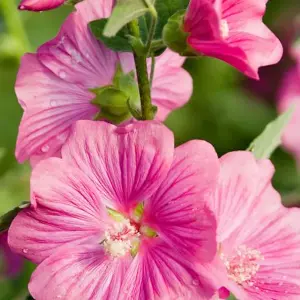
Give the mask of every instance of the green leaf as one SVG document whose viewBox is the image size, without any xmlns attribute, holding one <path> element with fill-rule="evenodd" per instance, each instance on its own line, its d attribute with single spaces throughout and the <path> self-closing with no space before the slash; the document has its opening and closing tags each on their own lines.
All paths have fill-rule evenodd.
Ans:
<svg viewBox="0 0 300 300">
<path fill-rule="evenodd" d="M 137 19 L 145 14 L 149 12 L 149 8 L 144 0 L 119 0 L 114 8 L 112 13 L 105 27 L 103 34 L 107 37 L 112 37 L 116 35 L 124 26 L 133 20 Z M 150 4 L 154 2 L 154 0 L 149 0 Z"/>
<path fill-rule="evenodd" d="M 125 27 L 124 29 L 123 29 L 119 31 L 117 35 L 110 37 L 104 36 L 103 32 L 106 25 L 108 21 L 108 19 L 99 19 L 101 20 L 96 20 L 89 23 L 89 26 L 92 32 L 95 37 L 106 45 L 106 46 L 114 51 L 121 52 L 132 52 L 132 47 L 127 38 L 128 33 Z"/>
<path fill-rule="evenodd" d="M 267 125 L 265 129 L 251 144 L 247 150 L 251 151 L 257 159 L 265 159 L 269 158 L 273 152 L 281 143 L 281 138 L 283 133 L 286 126 L 290 120 L 295 107 L 291 107 L 291 108 L 281 115 L 275 120 Z"/>
<path fill-rule="evenodd" d="M 25 201 L 21 203 L 21 205 L 8 212 L 0 217 L 0 233 L 7 231 L 9 229 L 10 225 L 19 212 L 25 208 L 29 207 L 30 203 L 30 202 Z"/>
</svg>

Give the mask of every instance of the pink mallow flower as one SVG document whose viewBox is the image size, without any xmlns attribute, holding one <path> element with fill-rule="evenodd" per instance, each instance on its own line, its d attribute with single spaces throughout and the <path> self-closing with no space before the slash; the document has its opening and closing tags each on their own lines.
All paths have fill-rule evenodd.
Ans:
<svg viewBox="0 0 300 300">
<path fill-rule="evenodd" d="M 225 300 L 231 291 L 238 299 L 247 300 L 264 300 L 268 299 L 293 300 L 300 299 L 300 228 L 299 223 L 300 213 L 299 209 L 289 209 L 282 206 L 280 196 L 271 185 L 271 181 L 274 171 L 272 163 L 268 160 L 256 161 L 252 153 L 240 151 L 227 154 L 220 158 L 221 167 L 218 185 L 211 199 L 211 208 L 216 215 L 217 223 L 217 233 L 218 253 L 214 264 L 207 265 L 206 268 L 200 268 L 204 275 L 212 274 L 210 278 L 219 284 L 218 297 Z"/>
<path fill-rule="evenodd" d="M 271 31 L 262 23 L 262 18 L 265 12 L 267 0 L 191 0 L 188 9 L 185 19 L 184 30 L 189 33 L 188 44 L 199 53 L 207 56 L 211 56 L 222 60 L 230 64 L 246 75 L 255 79 L 259 78 L 258 71 L 259 67 L 274 64 L 278 62 L 282 56 L 283 51 L 281 43 Z"/>
<path fill-rule="evenodd" d="M 19 6 L 20 11 L 21 10 L 38 11 L 44 11 L 53 9 L 61 5 L 66 1 L 64 0 L 22 0 Z"/>
<path fill-rule="evenodd" d="M 199 277 L 194 268 L 194 261 L 206 262 L 212 259 L 216 252 L 215 229 L 215 218 L 205 205 L 205 200 L 213 190 L 217 181 L 219 166 L 218 158 L 212 146 L 204 141 L 191 141 L 174 149 L 174 138 L 172 132 L 159 122 L 155 121 L 136 122 L 120 127 L 105 122 L 77 121 L 69 138 L 62 148 L 62 158 L 49 158 L 41 161 L 33 170 L 31 181 L 32 207 L 22 210 L 14 220 L 9 230 L 9 244 L 12 249 L 38 265 L 32 276 L 29 286 L 30 293 L 36 300 L 69 299 L 113 299 L 180 299 L 175 295 L 182 295 L 183 299 L 200 299 L 213 295 L 208 282 Z"/>
<path fill-rule="evenodd" d="M 29 159 L 34 163 L 42 158 L 59 155 L 61 147 L 67 138 L 72 124 L 78 120 L 93 119 L 100 110 L 90 102 L 96 97 L 89 89 L 111 85 L 120 64 L 125 74 L 135 69 L 132 53 L 116 53 L 107 48 L 92 35 L 88 27 L 88 23 L 93 20 L 108 17 L 111 13 L 114 0 L 86 0 L 76 5 L 77 11 L 72 13 L 63 25 L 57 37 L 41 46 L 35 54 L 26 54 L 22 60 L 15 87 L 17 96 L 24 112 L 19 131 L 16 148 L 16 156 L 19 162 Z M 152 85 L 152 103 L 158 107 L 157 119 L 163 121 L 172 110 L 184 105 L 189 99 L 192 93 L 192 77 L 181 67 L 185 59 L 167 49 L 161 56 L 156 59 L 156 68 Z"/>
<path fill-rule="evenodd" d="M 282 81 L 278 96 L 277 108 L 280 113 L 284 112 L 292 106 L 294 106 L 294 110 L 292 118 L 286 128 L 282 139 L 284 147 L 294 155 L 299 165 L 300 161 L 300 104 L 300 70 L 299 66 L 295 66 L 287 72 L 285 74 Z"/>
<path fill-rule="evenodd" d="M 0 281 L 2 277 L 6 278 L 7 277 L 12 277 L 16 276 L 21 272 L 22 266 L 22 257 L 12 252 L 8 245 L 7 240 L 7 232 L 3 232 L 5 233 L 0 233 Z"/>
</svg>

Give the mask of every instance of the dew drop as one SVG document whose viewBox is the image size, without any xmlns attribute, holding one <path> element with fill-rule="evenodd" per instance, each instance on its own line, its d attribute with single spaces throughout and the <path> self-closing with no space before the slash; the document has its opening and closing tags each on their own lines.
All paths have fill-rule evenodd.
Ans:
<svg viewBox="0 0 300 300">
<path fill-rule="evenodd" d="M 63 71 L 59 71 L 58 74 L 61 79 L 65 79 L 66 77 L 66 73 Z"/>
<path fill-rule="evenodd" d="M 195 279 L 192 281 L 192 283 L 194 286 L 198 286 L 199 284 L 199 280 Z"/>
<path fill-rule="evenodd" d="M 44 145 L 41 149 L 41 151 L 45 153 L 49 151 L 50 147 L 49 145 Z"/>
<path fill-rule="evenodd" d="M 29 253 L 28 252 L 28 249 L 26 248 L 25 248 L 21 251 L 25 254 Z"/>
<path fill-rule="evenodd" d="M 20 10 L 24 10 L 25 8 L 24 4 L 23 6 L 22 4 L 19 8 Z"/>
<path fill-rule="evenodd" d="M 61 299 L 62 297 L 62 295 L 57 295 L 56 298 Z"/>
<path fill-rule="evenodd" d="M 56 107 L 57 105 L 57 101 L 55 100 L 50 100 L 50 107 Z"/>
</svg>

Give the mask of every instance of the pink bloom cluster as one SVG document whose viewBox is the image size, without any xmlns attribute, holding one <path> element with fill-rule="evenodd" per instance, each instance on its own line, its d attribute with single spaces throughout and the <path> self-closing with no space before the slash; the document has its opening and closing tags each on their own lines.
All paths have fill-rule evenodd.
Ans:
<svg viewBox="0 0 300 300">
<path fill-rule="evenodd" d="M 248 151 L 230 152 L 219 159 L 213 146 L 204 141 L 194 140 L 175 148 L 173 133 L 161 123 L 171 111 L 184 105 L 193 93 L 191 76 L 181 67 L 185 59 L 168 49 L 157 59 L 151 90 L 153 104 L 159 108 L 154 121 L 137 121 L 132 118 L 117 126 L 105 121 L 92 121 L 100 109 L 91 103 L 95 96 L 90 90 L 110 86 L 120 68 L 125 75 L 134 70 L 133 54 L 113 52 L 93 36 L 88 27 L 89 21 L 109 17 L 115 4 L 115 0 L 86 0 L 79 4 L 63 25 L 57 37 L 41 46 L 35 54 L 27 54 L 23 57 L 16 84 L 16 93 L 24 112 L 19 131 L 16 152 L 17 159 L 22 162 L 29 158 L 34 168 L 31 177 L 31 206 L 22 210 L 13 221 L 8 232 L 8 243 L 12 250 L 38 265 L 31 278 L 28 290 L 36 300 L 66 299 L 119 300 L 226 299 L 232 293 L 242 300 L 288 299 L 295 300 L 300 298 L 300 210 L 283 208 L 279 195 L 270 184 L 275 169 L 269 160 L 258 160 Z M 251 77 L 257 78 L 259 66 L 275 63 L 280 59 L 282 50 L 280 43 L 262 22 L 266 0 L 191 0 L 185 18 L 185 30 L 189 33 L 188 42 L 197 52 L 224 60 Z M 52 1 L 24 1 L 20 4 L 32 10 L 50 9 L 59 3 Z"/>
</svg>

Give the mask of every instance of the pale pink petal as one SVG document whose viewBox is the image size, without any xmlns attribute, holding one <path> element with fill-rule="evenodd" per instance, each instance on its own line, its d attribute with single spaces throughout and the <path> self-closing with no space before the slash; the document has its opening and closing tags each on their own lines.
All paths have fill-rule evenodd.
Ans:
<svg viewBox="0 0 300 300">
<path fill-rule="evenodd" d="M 209 197 L 216 185 L 219 169 L 219 164 L 217 155 L 213 147 L 205 141 L 191 141 L 177 148 L 176 147 L 174 160 L 168 175 L 161 186 L 149 201 L 145 201 L 144 221 L 160 233 L 158 234 L 162 237 L 176 248 L 185 249 L 194 255 L 197 254 L 204 262 L 214 257 L 216 251 L 215 232 L 216 228 L 215 219 L 211 212 L 205 205 L 205 200 Z"/>
<path fill-rule="evenodd" d="M 185 59 L 170 50 L 166 50 L 163 54 L 156 59 L 156 64 L 151 94 L 153 102 L 158 108 L 156 119 L 160 121 L 164 121 L 170 112 L 181 107 L 188 102 L 192 94 L 193 88 L 193 84 L 191 75 L 181 67 Z M 149 62 L 148 64 L 148 69 L 150 70 Z"/>
<path fill-rule="evenodd" d="M 167 300 L 174 299 L 208 299 L 213 294 L 213 290 L 209 283 L 204 280 L 193 270 L 194 266 L 191 262 L 180 255 L 171 247 L 157 238 L 153 240 L 146 241 L 142 244 L 138 254 L 133 261 L 126 275 L 122 289 L 127 292 L 121 295 L 120 300 L 135 299 L 144 300 L 163 299 Z"/>
<path fill-rule="evenodd" d="M 86 88 L 94 88 L 110 84 L 115 73 L 118 58 L 117 54 L 105 47 L 102 43 L 98 42 L 89 30 L 88 25 L 90 14 L 88 10 L 92 10 L 92 1 L 88 1 L 87 3 L 80 6 L 77 12 L 72 13 L 64 23 L 57 37 L 41 46 L 38 50 L 38 57 L 41 63 L 58 76 L 62 77 L 66 82 L 80 84 Z M 99 12 L 93 19 L 106 17 Z M 101 2 L 96 4 L 101 8 Z"/>
<path fill-rule="evenodd" d="M 92 240 L 96 243 L 100 243 L 102 238 L 103 231 L 109 222 L 107 211 L 102 202 L 101 195 L 90 180 L 83 172 L 68 165 L 60 159 L 56 158 L 50 158 L 43 161 L 36 166 L 33 171 L 31 181 L 32 206 L 20 212 L 11 225 L 9 232 L 9 243 L 13 250 L 19 253 L 33 261 L 38 263 L 49 256 L 58 248 L 70 243 L 83 243 L 84 240 Z"/>
<path fill-rule="evenodd" d="M 55 299 L 74 300 L 83 299 L 90 300 L 94 299 L 111 300 L 119 299 L 119 296 L 124 292 L 121 287 L 127 269 L 132 257 L 115 258 L 106 255 L 100 245 L 96 244 L 92 246 L 83 245 L 76 247 L 64 247 L 42 262 L 37 268 L 33 274 L 29 286 L 29 290 L 32 296 L 36 299 L 51 300 Z"/>
<path fill-rule="evenodd" d="M 279 91 L 277 107 L 279 112 L 282 113 L 284 112 L 294 105 L 294 110 L 292 118 L 286 128 L 284 132 L 283 139 L 283 144 L 287 150 L 291 151 L 295 156 L 298 162 L 300 162 L 300 133 L 299 129 L 300 123 L 300 83 L 300 74 L 299 69 L 295 67 L 286 73 L 282 82 L 280 91 Z"/>
<path fill-rule="evenodd" d="M 266 160 L 257 162 L 252 153 L 245 151 L 241 152 L 232 152 L 225 155 L 220 159 L 221 167 L 218 185 L 213 196 L 209 201 L 212 209 L 215 214 L 218 223 L 217 236 L 218 243 L 224 241 L 230 234 L 244 223 L 255 200 L 266 188 L 270 183 L 274 170 L 274 168 L 270 162 Z"/>
<path fill-rule="evenodd" d="M 163 125 L 154 121 L 137 122 L 126 126 L 118 127 L 104 122 L 82 121 L 77 122 L 72 134 L 65 145 L 62 150 L 62 157 L 68 163 L 76 166 L 92 179 L 95 185 L 101 192 L 105 202 L 113 208 L 127 213 L 138 202 L 149 199 L 166 177 L 173 159 L 174 145 L 173 134 Z"/>
<path fill-rule="evenodd" d="M 20 11 L 21 10 L 38 11 L 43 11 L 53 9 L 61 5 L 66 1 L 64 0 L 22 0 L 19 6 Z"/>
<path fill-rule="evenodd" d="M 32 156 L 36 156 L 37 161 L 39 156 L 44 157 L 53 156 L 60 148 L 68 136 L 71 124 L 80 119 L 90 119 L 96 114 L 97 109 L 88 102 L 94 97 L 89 91 L 83 89 L 77 85 L 69 84 L 41 65 L 34 54 L 27 54 L 22 58 L 21 67 L 18 74 L 16 85 L 16 93 L 20 103 L 25 111 L 20 125 L 16 149 L 16 154 L 18 161 L 23 162 Z"/>
<path fill-rule="evenodd" d="M 264 259 L 259 262 L 260 267 L 253 279 L 254 285 L 252 286 L 245 284 L 244 288 L 248 295 L 248 299 L 256 299 L 263 300 L 269 297 L 272 299 L 297 299 L 300 295 L 300 251 L 299 246 L 300 242 L 299 211 L 292 213 L 281 205 L 280 200 L 280 196 L 270 185 L 261 196 L 256 198 L 250 210 L 249 208 L 249 214 L 240 227 L 233 233 L 229 239 L 222 243 L 222 249 L 225 253 L 229 254 L 240 245 L 245 245 L 250 248 L 260 251 Z"/>
</svg>

